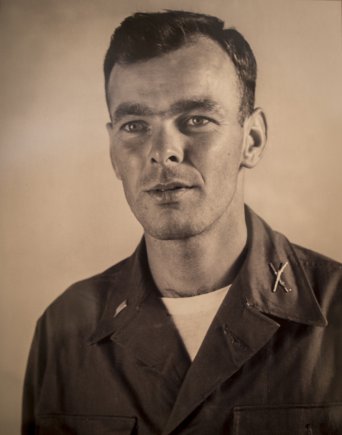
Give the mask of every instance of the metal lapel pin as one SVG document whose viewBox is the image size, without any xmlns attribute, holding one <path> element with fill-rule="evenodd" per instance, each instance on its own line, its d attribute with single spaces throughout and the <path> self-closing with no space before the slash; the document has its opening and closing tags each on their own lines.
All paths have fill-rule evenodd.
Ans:
<svg viewBox="0 0 342 435">
<path fill-rule="evenodd" d="M 290 292 L 293 290 L 291 288 L 287 287 L 285 283 L 282 279 L 281 276 L 283 273 L 288 264 L 288 262 L 285 262 L 283 265 L 282 262 L 279 266 L 278 271 L 271 262 L 269 265 L 273 273 L 276 277 L 276 278 L 272 292 L 276 292 L 277 290 L 278 284 L 283 288 L 286 293 Z"/>
<path fill-rule="evenodd" d="M 124 301 L 119 304 L 115 310 L 115 312 L 113 316 L 114 318 L 118 316 L 118 314 L 122 311 L 128 306 L 127 303 L 127 299 L 124 300 Z"/>
</svg>

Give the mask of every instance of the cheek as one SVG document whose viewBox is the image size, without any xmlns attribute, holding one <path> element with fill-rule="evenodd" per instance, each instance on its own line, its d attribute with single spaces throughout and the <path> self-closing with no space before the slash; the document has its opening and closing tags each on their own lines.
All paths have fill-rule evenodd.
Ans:
<svg viewBox="0 0 342 435">
<path fill-rule="evenodd" d="M 141 177 L 143 172 L 144 164 L 144 157 L 139 153 L 125 147 L 120 149 L 119 153 L 117 148 L 115 151 L 115 155 L 113 156 L 116 168 L 122 182 L 126 195 L 135 195 L 139 188 Z"/>
<path fill-rule="evenodd" d="M 132 143 L 115 138 L 115 139 L 111 148 L 111 154 L 112 160 L 120 171 L 123 178 L 128 173 L 141 166 L 144 159 L 144 151 L 145 147 L 139 143 Z"/>
<path fill-rule="evenodd" d="M 139 172 L 139 163 L 136 159 L 132 158 L 130 159 L 120 159 L 119 168 L 120 168 L 121 178 L 125 186 L 134 186 L 138 177 Z"/>
<path fill-rule="evenodd" d="M 191 147 L 191 151 L 189 155 L 190 160 L 199 171 L 206 182 L 214 182 L 214 180 L 221 180 L 229 176 L 233 177 L 238 172 L 241 163 L 242 149 L 242 144 L 243 136 L 239 130 L 222 134 L 217 133 L 212 135 L 203 136 L 197 140 Z"/>
</svg>

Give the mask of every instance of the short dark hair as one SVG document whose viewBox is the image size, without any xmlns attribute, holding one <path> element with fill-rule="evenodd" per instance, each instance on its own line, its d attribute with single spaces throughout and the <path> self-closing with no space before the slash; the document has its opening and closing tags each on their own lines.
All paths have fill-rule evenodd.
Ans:
<svg viewBox="0 0 342 435">
<path fill-rule="evenodd" d="M 147 13 L 137 13 L 126 18 L 114 32 L 111 38 L 104 62 L 105 87 L 107 103 L 109 106 L 108 89 L 108 84 L 111 71 L 116 63 L 129 64 L 157 57 L 179 48 L 197 36 L 206 36 L 217 42 L 227 53 L 234 65 L 238 77 L 241 91 L 240 115 L 242 120 L 253 112 L 254 108 L 257 67 L 255 58 L 251 48 L 242 35 L 233 28 L 224 29 L 224 22 L 218 18 L 208 15 L 184 11 L 175 11 L 169 10 L 165 12 Z"/>
</svg>

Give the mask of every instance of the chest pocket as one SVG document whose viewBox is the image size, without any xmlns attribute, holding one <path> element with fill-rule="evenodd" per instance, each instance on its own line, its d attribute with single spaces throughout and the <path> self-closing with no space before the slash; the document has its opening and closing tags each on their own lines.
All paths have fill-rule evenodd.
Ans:
<svg viewBox="0 0 342 435">
<path fill-rule="evenodd" d="M 234 409 L 234 435 L 268 435 L 272 434 L 283 435 L 337 435 L 342 433 L 342 403 L 337 404 L 309 405 L 295 406 L 297 405 L 265 407 L 238 407 Z"/>
<path fill-rule="evenodd" d="M 38 417 L 37 435 L 119 435 L 135 434 L 136 420 L 134 417 L 90 416 L 58 415 L 43 415 Z"/>
</svg>

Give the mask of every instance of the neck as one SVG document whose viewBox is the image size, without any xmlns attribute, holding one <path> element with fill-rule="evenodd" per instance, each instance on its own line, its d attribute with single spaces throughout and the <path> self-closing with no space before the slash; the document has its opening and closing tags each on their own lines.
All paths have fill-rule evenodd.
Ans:
<svg viewBox="0 0 342 435">
<path fill-rule="evenodd" d="M 145 233 L 149 266 L 155 282 L 163 296 L 174 297 L 190 296 L 209 292 L 223 287 L 231 283 L 240 267 L 247 238 L 247 233 L 243 203 L 238 212 L 231 213 L 217 222 L 209 229 L 198 235 L 186 239 L 176 240 L 158 240 Z"/>
</svg>

